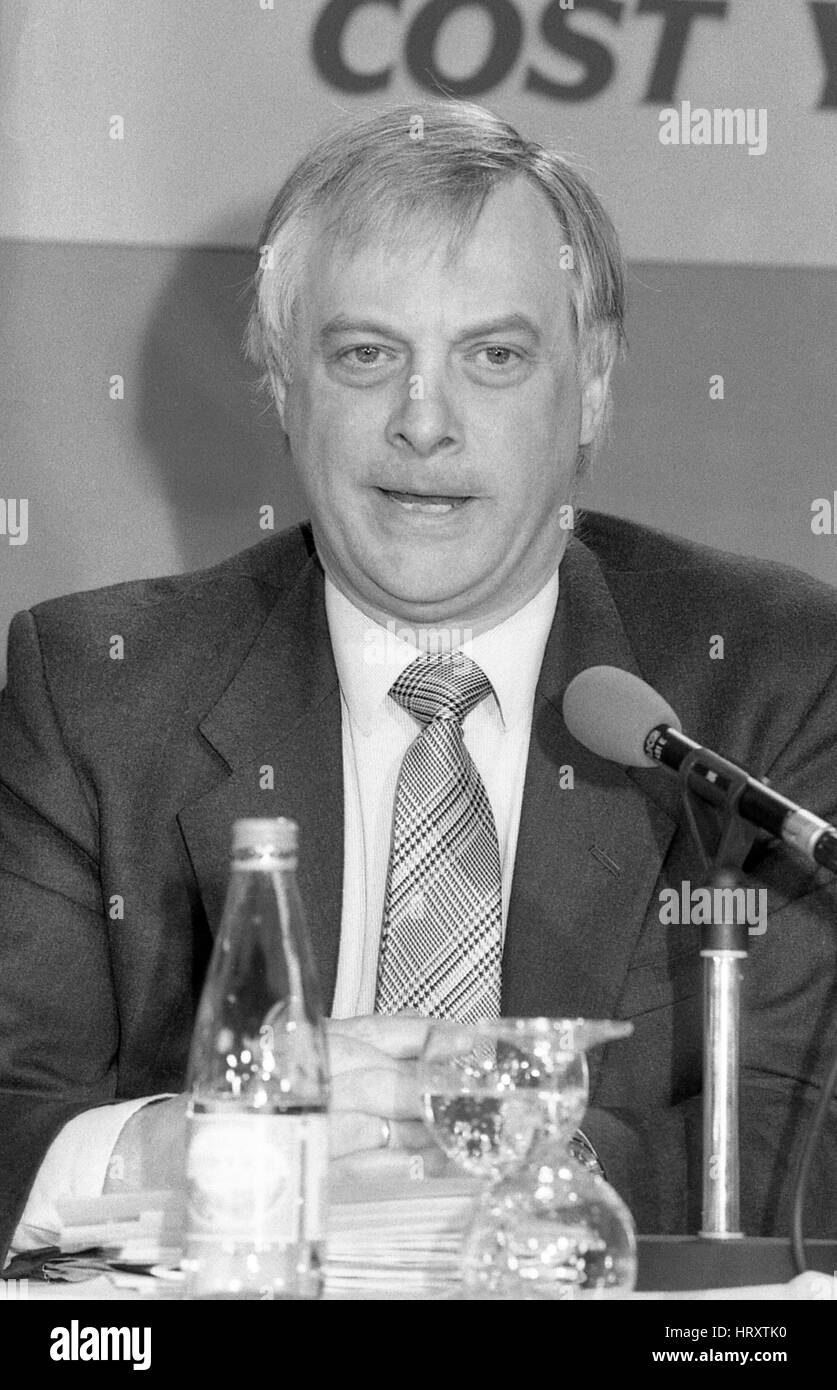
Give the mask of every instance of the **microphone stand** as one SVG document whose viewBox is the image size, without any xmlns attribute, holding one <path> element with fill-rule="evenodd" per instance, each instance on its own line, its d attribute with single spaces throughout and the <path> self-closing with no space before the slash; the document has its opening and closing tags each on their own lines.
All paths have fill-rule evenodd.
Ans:
<svg viewBox="0 0 837 1390">
<path fill-rule="evenodd" d="M 740 1004 L 742 965 L 748 954 L 748 925 L 744 911 L 742 921 L 736 922 L 734 890 L 743 882 L 738 869 L 759 833 L 738 816 L 738 802 L 748 780 L 744 772 L 703 748 L 685 756 L 678 773 L 686 819 L 701 856 L 710 888 L 712 907 L 709 922 L 701 925 L 701 955 L 703 959 L 703 1128 L 701 1237 L 726 1240 L 742 1238 L 740 1212 L 739 1094 Z M 696 763 L 722 776 L 716 804 L 722 809 L 722 829 L 714 852 L 707 847 L 695 815 L 688 777 Z"/>
</svg>

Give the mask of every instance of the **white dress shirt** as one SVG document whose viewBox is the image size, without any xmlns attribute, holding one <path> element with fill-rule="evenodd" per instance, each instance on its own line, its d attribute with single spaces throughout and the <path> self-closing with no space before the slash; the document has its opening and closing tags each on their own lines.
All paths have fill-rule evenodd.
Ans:
<svg viewBox="0 0 837 1390">
<path fill-rule="evenodd" d="M 325 587 L 326 611 L 341 693 L 344 800 L 344 878 L 339 957 L 332 1017 L 347 1017 L 373 1013 L 378 959 L 397 778 L 404 754 L 422 726 L 387 694 L 394 681 L 421 652 L 408 628 L 397 622 L 384 627 L 367 617 L 327 579 Z M 518 833 L 536 685 L 558 597 L 558 570 L 528 603 L 502 623 L 471 640 L 466 629 L 452 645 L 476 661 L 490 681 L 494 692 L 464 718 L 464 742 L 485 784 L 498 832 L 505 930 Z M 57 1200 L 101 1195 L 112 1150 L 125 1123 L 141 1106 L 159 1097 L 145 1097 L 92 1109 L 69 1120 L 52 1143 L 41 1164 L 11 1246 L 11 1254 L 53 1243 L 60 1229 Z"/>
<path fill-rule="evenodd" d="M 340 948 L 332 1016 L 347 1017 L 373 1013 L 396 785 L 403 756 L 422 726 L 387 694 L 396 678 L 421 653 L 408 627 L 392 623 L 388 630 L 367 617 L 327 579 L 325 598 L 330 634 L 341 691 L 344 792 L 344 872 Z M 453 644 L 480 665 L 495 692 L 464 717 L 464 742 L 486 787 L 498 834 L 505 929 L 520 818 L 535 690 L 557 601 L 558 571 L 532 600 L 505 621 L 475 638 Z"/>
</svg>

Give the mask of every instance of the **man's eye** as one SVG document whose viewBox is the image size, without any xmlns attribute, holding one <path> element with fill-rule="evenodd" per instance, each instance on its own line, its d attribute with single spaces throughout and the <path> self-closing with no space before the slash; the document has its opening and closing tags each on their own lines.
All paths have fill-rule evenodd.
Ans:
<svg viewBox="0 0 837 1390">
<path fill-rule="evenodd" d="M 483 356 L 485 364 L 492 368 L 501 368 L 509 366 L 515 366 L 521 359 L 521 354 L 512 348 L 500 345 L 489 345 L 478 350 L 477 357 Z"/>
<path fill-rule="evenodd" d="M 350 366 L 371 367 L 379 365 L 384 359 L 383 349 L 374 345 L 363 344 L 351 347 L 340 353 L 340 359 Z"/>
</svg>

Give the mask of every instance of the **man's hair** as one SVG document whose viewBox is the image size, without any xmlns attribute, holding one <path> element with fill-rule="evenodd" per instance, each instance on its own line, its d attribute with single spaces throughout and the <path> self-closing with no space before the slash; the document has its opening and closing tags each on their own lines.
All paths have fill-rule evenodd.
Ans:
<svg viewBox="0 0 837 1390">
<path fill-rule="evenodd" d="M 572 250 L 572 267 L 560 272 L 569 275 L 579 381 L 603 372 L 619 353 L 624 341 L 624 267 L 615 228 L 592 189 L 567 159 L 533 141 L 524 140 L 510 124 L 479 106 L 455 100 L 393 106 L 329 135 L 305 154 L 282 186 L 265 220 L 260 239 L 260 260 L 245 342 L 249 357 L 262 369 L 264 384 L 293 377 L 294 334 L 299 312 L 299 291 L 311 242 L 317 237 L 351 251 L 371 243 L 414 248 L 418 234 L 432 245 L 446 232 L 452 252 L 473 227 L 489 193 L 500 184 L 523 175 L 551 201 L 565 244 Z"/>
</svg>

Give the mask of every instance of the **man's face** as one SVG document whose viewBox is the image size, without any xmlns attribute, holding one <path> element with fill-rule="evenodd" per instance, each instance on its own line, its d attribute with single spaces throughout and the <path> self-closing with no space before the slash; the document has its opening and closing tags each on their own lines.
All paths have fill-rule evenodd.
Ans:
<svg viewBox="0 0 837 1390">
<path fill-rule="evenodd" d="M 560 527 L 560 505 L 567 500 L 580 444 L 594 437 L 606 386 L 600 379 L 580 390 L 576 370 L 568 272 L 560 267 L 561 229 L 546 197 L 522 178 L 501 186 L 490 195 L 473 230 L 452 258 L 444 234 L 428 249 L 426 232 L 398 248 L 369 246 L 354 254 L 312 246 L 292 376 L 282 414 L 294 461 L 308 498 L 317 547 L 326 570 L 340 589 L 370 616 L 433 626 L 455 623 L 478 630 L 491 626 L 527 602 L 555 570 L 567 532 Z"/>
</svg>

